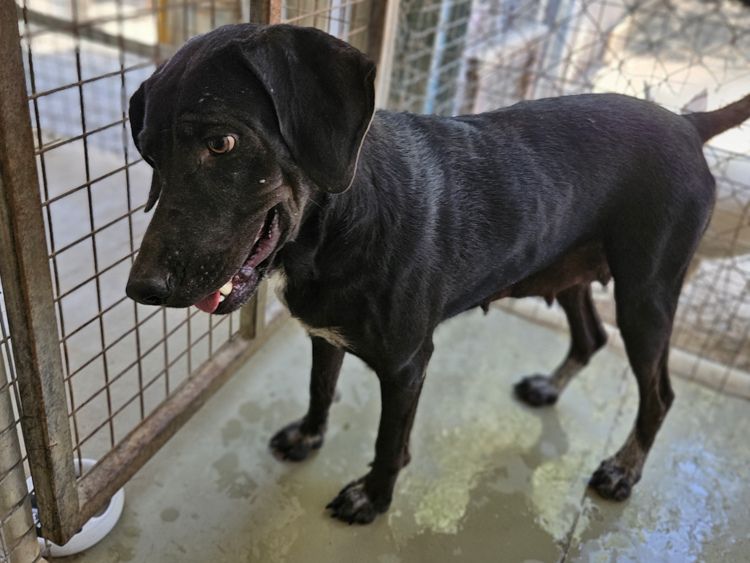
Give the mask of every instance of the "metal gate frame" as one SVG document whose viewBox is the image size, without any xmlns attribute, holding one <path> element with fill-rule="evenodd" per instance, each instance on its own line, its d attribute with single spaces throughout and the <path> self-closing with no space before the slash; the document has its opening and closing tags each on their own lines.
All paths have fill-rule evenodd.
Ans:
<svg viewBox="0 0 750 563">
<path fill-rule="evenodd" d="M 33 138 L 17 20 L 17 8 L 14 0 L 0 0 L 0 116 L 0 276 L 3 282 L 20 402 L 18 406 L 29 466 L 46 538 L 60 545 L 66 543 L 87 520 L 101 509 L 108 501 L 213 394 L 288 318 L 286 312 L 265 323 L 265 285 L 240 313 L 240 337 L 229 342 L 197 372 L 183 383 L 158 407 L 101 459 L 92 470 L 78 480 L 75 473 L 73 442 L 69 425 L 58 326 L 55 311 Z M 383 30 L 397 0 L 373 2 L 370 22 L 373 27 L 368 46 L 369 55 L 382 60 Z M 259 23 L 280 23 L 282 14 L 282 0 L 249 0 L 251 21 Z M 386 41 L 386 61 L 392 54 Z"/>
</svg>

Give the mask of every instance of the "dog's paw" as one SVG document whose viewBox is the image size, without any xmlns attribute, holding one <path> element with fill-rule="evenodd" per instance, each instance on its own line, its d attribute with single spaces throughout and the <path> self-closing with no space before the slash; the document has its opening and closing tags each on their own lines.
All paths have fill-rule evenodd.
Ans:
<svg viewBox="0 0 750 563">
<path fill-rule="evenodd" d="M 311 452 L 320 448 L 323 443 L 323 432 L 311 434 L 302 431 L 303 419 L 292 423 L 286 426 L 276 433 L 271 440 L 269 445 L 276 457 L 282 460 L 293 461 L 301 461 L 307 458 Z"/>
<path fill-rule="evenodd" d="M 628 498 L 631 494 L 633 486 L 640 480 L 640 473 L 630 468 L 619 462 L 613 457 L 602 462 L 599 467 L 593 474 L 589 482 L 589 486 L 597 492 L 602 497 L 609 500 L 622 501 Z"/>
<path fill-rule="evenodd" d="M 534 407 L 551 405 L 557 401 L 559 394 L 559 390 L 550 380 L 549 376 L 537 375 L 532 375 L 524 378 L 513 387 L 516 395 L 520 400 L 529 405 Z"/>
<path fill-rule="evenodd" d="M 328 504 L 326 508 L 331 511 L 331 516 L 350 524 L 367 524 L 373 521 L 377 515 L 386 511 L 389 506 L 390 502 L 375 502 L 371 500 L 365 489 L 365 478 L 361 478 L 350 483 Z"/>
</svg>

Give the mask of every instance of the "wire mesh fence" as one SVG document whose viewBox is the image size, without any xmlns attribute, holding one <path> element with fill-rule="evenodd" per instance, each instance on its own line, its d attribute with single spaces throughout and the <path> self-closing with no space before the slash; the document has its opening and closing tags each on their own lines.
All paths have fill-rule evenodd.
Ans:
<svg viewBox="0 0 750 563">
<path fill-rule="evenodd" d="M 310 26 L 319 28 L 341 39 L 366 52 L 368 48 L 371 29 L 370 22 L 373 0 L 288 0 L 282 3 L 281 22 L 302 26 Z"/>
<path fill-rule="evenodd" d="M 402 0 L 389 103 L 391 108 L 448 115 L 486 111 L 527 99 L 587 92 L 619 92 L 655 101 L 675 111 L 697 111 L 719 107 L 750 93 L 750 7 L 741 2 L 640 0 Z M 750 150 L 750 126 L 746 125 L 715 138 L 706 148 L 706 155 L 717 181 L 718 200 L 714 215 L 688 276 L 675 323 L 673 348 L 684 353 L 676 364 L 678 372 L 732 392 L 750 396 Z M 615 325 L 611 286 L 596 293 L 597 305 L 608 323 Z M 543 304 L 509 303 L 504 305 L 538 320 L 546 315 Z"/>
<path fill-rule="evenodd" d="M 142 213 L 150 180 L 150 170 L 133 146 L 126 120 L 128 97 L 154 69 L 157 62 L 189 36 L 208 29 L 211 23 L 238 17 L 238 4 L 225 2 L 159 3 L 156 10 L 151 2 L 68 2 L 33 0 L 25 2 L 21 20 L 23 54 L 26 64 L 38 169 L 61 342 L 69 411 L 77 456 L 97 459 L 109 450 L 239 329 L 238 314 L 214 319 L 190 310 L 171 310 L 142 307 L 125 298 L 123 290 L 130 267 L 149 217 Z M 37 13 L 62 19 L 52 25 L 37 23 Z M 85 38 L 94 32 L 111 37 L 113 45 Z M 143 46 L 138 53 L 130 52 L 122 42 L 127 38 Z"/>
<path fill-rule="evenodd" d="M 18 394 L 17 383 L 13 367 L 10 339 L 1 286 L 0 289 L 0 368 L 0 453 L 0 531 L 0 563 L 21 561 L 31 563 L 38 561 L 41 557 L 36 530 L 31 513 L 31 501 L 25 481 L 27 457 L 24 452 L 19 431 L 20 417 L 16 407 Z"/>
</svg>

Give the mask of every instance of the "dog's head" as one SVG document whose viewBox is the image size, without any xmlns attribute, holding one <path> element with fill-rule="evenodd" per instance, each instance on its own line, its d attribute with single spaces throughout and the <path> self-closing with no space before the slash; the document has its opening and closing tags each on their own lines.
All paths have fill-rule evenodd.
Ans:
<svg viewBox="0 0 750 563">
<path fill-rule="evenodd" d="M 195 304 L 207 312 L 229 313 L 247 301 L 270 270 L 280 249 L 295 237 L 306 206 L 317 190 L 333 193 L 345 191 L 354 179 L 358 155 L 374 109 L 374 65 L 356 49 L 319 30 L 284 25 L 265 27 L 247 24 L 223 27 L 191 40 L 142 84 L 130 100 L 131 129 L 137 149 L 154 170 L 146 211 L 157 205 L 125 288 L 128 296 L 141 303 L 183 307 Z"/>
</svg>

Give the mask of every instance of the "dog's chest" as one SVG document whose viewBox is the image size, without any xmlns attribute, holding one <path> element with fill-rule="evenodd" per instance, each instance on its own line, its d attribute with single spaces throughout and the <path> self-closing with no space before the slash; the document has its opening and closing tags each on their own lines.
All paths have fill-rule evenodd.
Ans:
<svg viewBox="0 0 750 563">
<path fill-rule="evenodd" d="M 345 349 L 352 349 L 351 345 L 340 329 L 332 327 L 313 327 L 306 325 L 303 321 L 299 320 L 300 323 L 310 336 L 322 338 L 335 347 Z"/>
<path fill-rule="evenodd" d="M 327 309 L 324 296 L 319 293 L 315 297 L 308 287 L 308 291 L 291 290 L 285 273 L 281 271 L 275 282 L 275 293 L 280 302 L 284 304 L 290 312 L 300 323 L 310 336 L 322 338 L 334 346 L 345 349 L 353 349 L 350 341 L 344 333 L 343 329 L 330 323 L 322 322 L 320 311 Z M 312 314 L 316 308 L 319 314 Z"/>
</svg>

